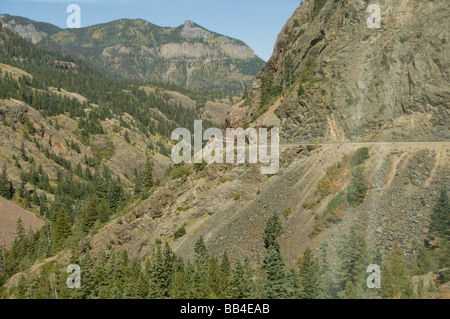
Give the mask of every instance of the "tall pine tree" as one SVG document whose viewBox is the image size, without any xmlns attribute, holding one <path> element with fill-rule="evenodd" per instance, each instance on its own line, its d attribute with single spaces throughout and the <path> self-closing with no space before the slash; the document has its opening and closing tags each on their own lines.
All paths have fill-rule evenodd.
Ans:
<svg viewBox="0 0 450 319">
<path fill-rule="evenodd" d="M 300 271 L 299 271 L 301 287 L 302 287 L 302 292 L 301 294 L 303 299 L 315 299 L 319 297 L 319 266 L 310 248 L 306 248 L 301 259 L 300 260 L 299 265 Z"/>
<path fill-rule="evenodd" d="M 363 298 L 365 296 L 366 282 L 366 269 L 369 264 L 368 249 L 365 236 L 357 231 L 354 227 L 352 227 L 349 234 L 344 235 L 338 251 L 341 262 L 339 277 L 339 286 L 340 291 L 338 294 L 340 298 L 345 299 Z"/>
<path fill-rule="evenodd" d="M 153 164 L 148 155 L 147 155 L 146 159 L 146 163 L 145 168 L 143 174 L 142 186 L 145 192 L 149 190 L 154 186 L 153 173 Z"/>
<path fill-rule="evenodd" d="M 284 262 L 283 262 L 280 250 L 280 246 L 277 239 L 283 232 L 283 228 L 278 214 L 274 213 L 267 223 L 263 238 L 267 254 L 264 260 L 263 265 L 264 278 L 263 281 L 263 297 L 269 299 L 284 298 L 286 293 L 286 285 L 284 281 L 286 276 L 284 268 Z"/>
<path fill-rule="evenodd" d="M 12 199 L 12 198 L 14 194 L 14 189 L 10 180 L 8 180 L 6 164 L 4 164 L 1 175 L 0 176 L 0 196 L 1 196 L 7 199 Z"/>
<path fill-rule="evenodd" d="M 59 249 L 65 241 L 71 234 L 71 224 L 70 219 L 66 211 L 63 207 L 60 207 L 56 215 L 56 218 L 54 228 L 54 240 L 55 244 Z"/>
<path fill-rule="evenodd" d="M 381 279 L 382 283 L 381 291 L 384 298 L 390 298 L 394 299 L 403 298 L 411 298 L 414 294 L 414 290 L 410 275 L 403 258 L 404 253 L 400 246 L 397 243 L 392 252 L 385 261 L 381 275 L 382 275 Z"/>
<path fill-rule="evenodd" d="M 431 217 L 430 230 L 440 237 L 445 237 L 450 239 L 450 203 L 447 191 L 444 187 L 441 191 L 440 195 L 434 208 Z"/>
</svg>

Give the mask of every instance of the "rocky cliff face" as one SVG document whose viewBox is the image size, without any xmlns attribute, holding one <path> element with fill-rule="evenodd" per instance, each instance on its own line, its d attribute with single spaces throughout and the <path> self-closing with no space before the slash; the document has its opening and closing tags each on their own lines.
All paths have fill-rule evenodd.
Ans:
<svg viewBox="0 0 450 319">
<path fill-rule="evenodd" d="M 34 44 L 41 42 L 44 38 L 56 32 L 60 31 L 59 27 L 49 24 L 40 22 L 36 22 L 22 17 L 18 17 L 2 14 L 0 17 L 0 24 L 5 27 L 17 33 L 21 36 Z"/>
<path fill-rule="evenodd" d="M 288 141 L 338 141 L 361 140 L 371 141 L 446 140 L 450 139 L 449 104 L 450 99 L 449 54 L 450 7 L 447 1 L 415 1 L 411 0 L 391 1 L 364 1 L 360 0 L 330 1 L 309 0 L 301 4 L 281 32 L 277 40 L 272 57 L 257 77 L 250 94 L 251 110 L 255 118 L 266 111 L 256 124 L 281 125 L 281 137 Z M 369 4 L 378 4 L 381 9 L 381 28 L 368 28 L 367 20 L 372 13 L 366 11 Z"/>
</svg>

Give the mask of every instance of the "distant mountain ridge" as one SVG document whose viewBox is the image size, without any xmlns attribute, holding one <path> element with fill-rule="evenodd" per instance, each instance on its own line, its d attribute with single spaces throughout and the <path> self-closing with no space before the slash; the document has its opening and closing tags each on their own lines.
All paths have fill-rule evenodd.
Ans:
<svg viewBox="0 0 450 319">
<path fill-rule="evenodd" d="M 78 29 L 62 29 L 50 24 L 33 21 L 29 19 L 4 14 L 0 16 L 0 23 L 30 41 L 44 48 L 58 51 L 85 60 L 93 66 L 111 76 L 128 79 L 171 83 L 191 89 L 215 89 L 231 91 L 239 96 L 249 86 L 264 64 L 263 60 L 256 56 L 253 50 L 242 41 L 210 31 L 188 20 L 177 28 L 161 27 L 144 20 L 123 19 Z"/>
</svg>

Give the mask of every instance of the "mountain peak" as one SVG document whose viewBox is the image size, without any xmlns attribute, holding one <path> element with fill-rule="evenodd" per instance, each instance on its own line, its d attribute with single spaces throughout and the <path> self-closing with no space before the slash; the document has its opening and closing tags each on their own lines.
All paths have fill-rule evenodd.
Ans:
<svg viewBox="0 0 450 319">
<path fill-rule="evenodd" d="M 195 24 L 190 20 L 185 20 L 184 25 L 184 27 L 193 27 Z"/>
<path fill-rule="evenodd" d="M 216 36 L 211 32 L 201 27 L 190 20 L 186 20 L 184 23 L 183 28 L 181 34 L 184 38 L 191 39 L 196 39 L 200 38 L 205 40 L 212 39 Z"/>
</svg>

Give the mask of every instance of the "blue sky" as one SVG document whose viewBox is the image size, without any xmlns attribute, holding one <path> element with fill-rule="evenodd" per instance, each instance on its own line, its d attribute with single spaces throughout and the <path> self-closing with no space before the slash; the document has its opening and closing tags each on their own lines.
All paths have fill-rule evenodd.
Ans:
<svg viewBox="0 0 450 319">
<path fill-rule="evenodd" d="M 66 13 L 66 9 L 69 4 L 78 4 L 81 9 L 81 26 L 84 27 L 95 24 L 107 22 L 121 18 L 141 18 L 161 26 L 175 27 L 181 25 L 187 18 L 210 30 L 242 40 L 248 44 L 255 52 L 259 56 L 267 61 L 272 53 L 276 38 L 282 27 L 300 4 L 301 0 L 108 0 L 0 0 L 0 13 L 23 16 L 38 21 L 48 22 L 61 27 L 66 28 L 66 20 L 70 13 Z"/>
</svg>

